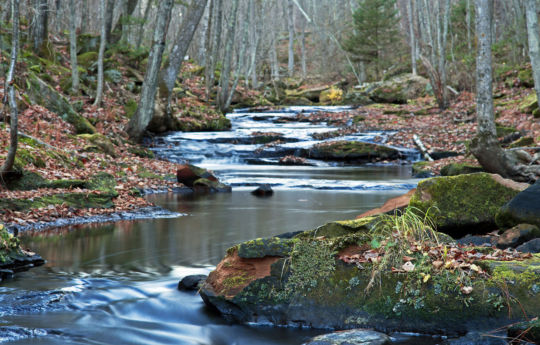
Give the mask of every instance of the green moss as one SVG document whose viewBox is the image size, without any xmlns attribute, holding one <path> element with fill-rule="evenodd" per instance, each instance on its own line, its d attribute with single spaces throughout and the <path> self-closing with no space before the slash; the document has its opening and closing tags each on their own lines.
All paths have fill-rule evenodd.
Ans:
<svg viewBox="0 0 540 345">
<path fill-rule="evenodd" d="M 20 243 L 18 239 L 8 232 L 4 225 L 0 222 L 0 265 L 10 261 L 10 257 L 17 256 L 21 254 Z"/>
<path fill-rule="evenodd" d="M 142 147 L 136 146 L 128 148 L 128 152 L 142 158 L 153 158 L 155 157 L 154 153 L 150 150 Z"/>
<path fill-rule="evenodd" d="M 518 131 L 517 130 L 515 127 L 509 127 L 501 125 L 497 123 L 496 124 L 497 137 L 503 137 L 514 133 Z"/>
<path fill-rule="evenodd" d="M 520 84 L 525 87 L 530 87 L 528 88 L 534 87 L 534 82 L 531 68 L 527 68 L 520 71 L 519 70 L 518 77 L 519 81 L 520 79 Z"/>
<path fill-rule="evenodd" d="M 441 175 L 444 176 L 453 176 L 465 174 L 469 174 L 479 172 L 483 172 L 483 168 L 479 166 L 472 165 L 465 163 L 452 163 L 445 166 L 441 169 Z"/>
<path fill-rule="evenodd" d="M 99 133 L 93 134 L 81 134 L 76 136 L 83 139 L 91 143 L 97 147 L 100 151 L 109 155 L 116 158 L 116 152 L 113 144 L 109 138 Z"/>
<path fill-rule="evenodd" d="M 396 158 L 398 154 L 397 150 L 393 148 L 376 144 L 353 141 L 333 141 L 335 142 L 324 143 L 316 145 L 309 152 L 310 157 L 321 159 L 338 160 L 376 159 L 389 159 Z"/>
<path fill-rule="evenodd" d="M 261 238 L 243 243 L 238 246 L 238 256 L 242 258 L 262 258 L 266 256 L 277 256 L 284 257 L 289 255 L 294 245 L 297 240 L 286 239 L 282 239 L 275 237 L 271 238 L 261 239 Z"/>
<path fill-rule="evenodd" d="M 536 110 L 539 108 L 538 103 L 537 96 L 535 92 L 532 92 L 532 93 L 523 99 L 519 106 L 519 109 L 522 113 L 531 114 Z"/>
<path fill-rule="evenodd" d="M 135 113 L 138 107 L 138 103 L 133 99 L 128 99 L 124 107 L 125 114 L 127 118 L 132 118 L 132 117 Z"/>
<path fill-rule="evenodd" d="M 437 177 L 424 180 L 419 183 L 416 191 L 411 200 L 409 205 L 425 212 L 429 212 L 434 219 L 439 229 L 443 231 L 461 226 L 475 226 L 477 232 L 483 227 L 494 227 L 494 218 L 500 207 L 517 195 L 518 191 L 504 186 L 495 181 L 490 174 L 484 173 L 474 173 L 476 174 L 461 175 L 449 177 Z"/>
<path fill-rule="evenodd" d="M 363 217 L 365 218 L 351 220 L 330 222 L 315 229 L 310 231 L 306 231 L 297 236 L 301 238 L 313 238 L 318 237 L 335 238 L 356 233 L 365 233 L 373 230 L 379 221 L 379 217 Z"/>
<path fill-rule="evenodd" d="M 517 140 L 511 143 L 511 145 L 509 145 L 509 148 L 525 147 L 534 145 L 534 139 L 531 137 L 522 137 Z"/>
<path fill-rule="evenodd" d="M 52 205 L 66 205 L 75 208 L 110 208 L 114 206 L 112 200 L 113 196 L 106 194 L 80 193 L 68 193 L 64 194 L 59 194 L 30 199 L 0 199 L 0 209 L 18 211 L 27 211 L 31 209 L 43 208 Z"/>
<path fill-rule="evenodd" d="M 105 172 L 101 172 L 93 176 L 87 183 L 87 188 L 89 189 L 102 191 L 112 195 L 116 196 L 118 195 L 115 189 L 116 185 L 116 180 L 114 176 Z"/>
</svg>

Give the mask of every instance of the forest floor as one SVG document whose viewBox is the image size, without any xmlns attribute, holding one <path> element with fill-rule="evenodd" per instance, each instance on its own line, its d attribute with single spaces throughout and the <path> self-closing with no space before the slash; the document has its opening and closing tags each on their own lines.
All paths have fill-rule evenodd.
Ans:
<svg viewBox="0 0 540 345">
<path fill-rule="evenodd" d="M 110 53 L 108 68 L 120 76 L 106 82 L 104 101 L 101 107 L 93 106 L 91 92 L 71 97 L 65 89 L 65 76 L 68 64 L 66 47 L 59 47 L 57 63 L 40 59 L 22 58 L 18 68 L 24 81 L 26 71 L 39 69 L 54 89 L 68 98 L 69 102 L 78 105 L 78 112 L 95 126 L 97 135 L 77 135 L 75 128 L 55 113 L 40 105 L 32 104 L 25 96 L 24 82 L 20 82 L 19 105 L 19 131 L 25 135 L 20 137 L 16 163 L 17 177 L 23 177 L 22 182 L 0 186 L 0 222 L 12 226 L 53 221 L 57 219 L 109 214 L 140 209 L 151 205 L 141 194 L 141 190 L 171 190 L 183 186 L 175 181 L 177 164 L 155 158 L 150 150 L 129 141 L 124 129 L 136 108 L 137 91 L 133 89 L 141 84 L 141 74 L 129 64 L 141 65 L 139 57 L 132 57 L 117 50 Z M 425 168 L 437 174 L 444 165 L 453 162 L 466 162 L 477 165 L 475 158 L 467 154 L 467 142 L 476 134 L 474 94 L 462 92 L 445 112 L 439 110 L 432 96 L 414 100 L 405 105 L 376 104 L 341 113 L 318 113 L 304 120 L 326 122 L 341 129 L 324 135 L 328 137 L 369 130 L 394 131 L 385 144 L 414 148 L 413 135 L 418 135 L 429 150 L 436 152 L 453 152 L 459 155 L 429 163 Z M 177 86 L 174 106 L 183 130 L 226 129 L 209 127 L 207 123 L 223 122 L 223 117 L 206 99 L 201 67 L 187 63 L 181 73 L 181 83 Z M 532 140 L 527 146 L 540 146 L 540 120 L 521 111 L 521 102 L 534 92 L 531 88 L 501 86 L 497 88 L 496 110 L 502 138 L 516 131 Z M 0 163 L 6 157 L 9 146 L 9 127 L 7 123 L 8 108 L 0 106 Z M 263 93 L 243 91 L 239 98 L 255 100 L 263 99 Z M 87 75 L 86 90 L 93 85 L 92 77 L 94 65 L 83 66 Z M 95 181 L 103 180 L 104 172 L 111 182 L 106 186 L 96 185 Z M 85 199 L 87 203 L 73 202 L 73 198 Z M 7 57 L 2 55 L 0 62 L 7 63 Z M 0 98 L 4 96 L 4 90 L 0 85 Z"/>
</svg>

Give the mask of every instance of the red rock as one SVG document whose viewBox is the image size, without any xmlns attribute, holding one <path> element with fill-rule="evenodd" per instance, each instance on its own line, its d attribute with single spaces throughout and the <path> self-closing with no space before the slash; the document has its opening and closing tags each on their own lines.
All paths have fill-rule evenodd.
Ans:
<svg viewBox="0 0 540 345">
<path fill-rule="evenodd" d="M 379 208 L 373 209 L 362 214 L 356 217 L 357 219 L 380 214 L 391 212 L 398 209 L 402 209 L 409 205 L 410 200 L 414 193 L 415 193 L 416 189 L 413 189 L 405 194 L 391 199 L 387 201 Z"/>
</svg>

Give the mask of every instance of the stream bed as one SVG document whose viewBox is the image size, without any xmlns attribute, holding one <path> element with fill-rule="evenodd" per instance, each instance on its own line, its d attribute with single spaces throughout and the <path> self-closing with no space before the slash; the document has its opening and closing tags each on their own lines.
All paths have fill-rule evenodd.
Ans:
<svg viewBox="0 0 540 345">
<path fill-rule="evenodd" d="M 0 285 L 0 343 L 21 344 L 191 344 L 226 345 L 301 344 L 311 337 L 326 331 L 230 324 L 206 308 L 197 294 L 177 291 L 176 286 L 182 277 L 192 274 L 208 274 L 221 259 L 230 246 L 246 240 L 313 228 L 330 221 L 349 219 L 413 188 L 418 181 L 410 176 L 410 165 L 341 166 L 336 164 L 315 162 L 310 166 L 279 166 L 275 164 L 282 152 L 265 154 L 264 161 L 249 165 L 260 158 L 252 153 L 258 146 L 241 139 L 253 132 L 262 130 L 282 133 L 291 139 L 286 144 L 287 153 L 312 144 L 311 133 L 331 130 L 327 126 L 293 122 L 275 123 L 275 118 L 321 109 L 294 108 L 270 114 L 237 113 L 229 115 L 233 124 L 232 132 L 172 133 L 157 140 L 154 149 L 158 155 L 179 162 L 186 161 L 211 169 L 225 182 L 233 186 L 233 193 L 201 195 L 155 194 L 147 197 L 157 205 L 182 216 L 99 224 L 90 224 L 23 233 L 20 237 L 25 246 L 38 253 L 48 261 L 46 265 L 19 274 Z M 438 344 L 441 339 L 417 336 L 394 335 L 396 344 Z M 258 198 L 249 193 L 259 183 L 270 183 L 276 191 L 272 197 Z M 347 140 L 370 140 L 375 133 L 351 136 Z M 339 111 L 343 108 L 324 108 L 329 111 Z"/>
</svg>

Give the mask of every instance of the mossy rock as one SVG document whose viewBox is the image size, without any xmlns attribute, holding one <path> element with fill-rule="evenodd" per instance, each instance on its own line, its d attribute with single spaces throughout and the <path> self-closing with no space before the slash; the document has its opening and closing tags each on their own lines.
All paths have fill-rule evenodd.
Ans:
<svg viewBox="0 0 540 345">
<path fill-rule="evenodd" d="M 115 189 L 116 185 L 116 180 L 114 176 L 110 174 L 104 172 L 100 172 L 92 177 L 87 183 L 87 189 L 102 191 L 112 195 L 117 196 L 118 194 Z"/>
<path fill-rule="evenodd" d="M 91 143 L 97 147 L 102 152 L 112 157 L 116 157 L 117 156 L 114 145 L 109 138 L 99 133 L 93 134 L 79 134 L 77 137 L 85 140 Z"/>
<path fill-rule="evenodd" d="M 534 86 L 534 81 L 532 72 L 532 68 L 526 68 L 518 72 L 518 78 L 520 82 L 520 85 L 527 88 L 533 88 Z"/>
<path fill-rule="evenodd" d="M 77 133 L 87 133 L 92 134 L 96 132 L 95 128 L 82 116 L 75 111 L 66 98 L 55 90 L 48 84 L 42 80 L 33 73 L 29 73 L 27 81 L 28 82 L 27 95 L 32 102 L 43 106 L 49 110 L 56 113 L 65 121 L 73 125 Z"/>
<path fill-rule="evenodd" d="M 374 230 L 379 221 L 379 217 L 367 217 L 359 219 L 349 220 L 331 222 L 321 226 L 313 230 L 305 232 L 297 236 L 304 238 L 317 237 L 334 238 L 352 234 L 353 233 L 365 233 Z"/>
<path fill-rule="evenodd" d="M 441 175 L 444 176 L 455 176 L 459 175 L 475 173 L 484 171 L 482 167 L 465 163 L 452 163 L 445 166 L 441 169 Z"/>
<path fill-rule="evenodd" d="M 534 145 L 534 139 L 531 137 L 522 137 L 517 140 L 513 142 L 509 145 L 509 148 L 511 148 L 526 147 Z"/>
<path fill-rule="evenodd" d="M 427 168 L 430 164 L 426 161 L 419 161 L 412 164 L 412 174 L 414 177 L 423 178 L 429 177 L 433 176 L 433 173 L 428 169 Z"/>
<path fill-rule="evenodd" d="M 66 193 L 64 194 L 51 195 L 32 199 L 0 199 L 0 209 L 3 209 L 17 211 L 27 211 L 31 209 L 42 208 L 52 205 L 66 205 L 75 208 L 111 208 L 115 205 L 112 200 L 113 196 L 108 194 L 78 193 Z"/>
<path fill-rule="evenodd" d="M 13 190 L 31 190 L 41 188 L 62 189 L 83 188 L 87 188 L 87 184 L 86 181 L 74 179 L 46 180 L 40 175 L 34 172 L 24 172 L 21 176 L 15 179 L 10 180 L 6 181 L 6 185 L 8 189 Z"/>
<path fill-rule="evenodd" d="M 519 193 L 520 191 L 498 181 L 498 179 L 503 180 L 500 176 L 483 173 L 470 174 L 446 177 L 437 177 L 424 180 L 419 183 L 416 191 L 411 200 L 409 205 L 432 217 L 439 231 L 446 233 L 455 238 L 468 234 L 474 234 L 495 229 L 495 216 L 499 209 Z"/>
<path fill-rule="evenodd" d="M 532 114 L 539 108 L 537 96 L 535 92 L 533 92 L 528 96 L 520 103 L 519 108 L 520 112 L 528 114 Z"/>
<path fill-rule="evenodd" d="M 409 100 L 425 96 L 428 84 L 428 80 L 420 76 L 415 76 L 411 74 L 406 74 L 391 79 L 382 83 L 369 92 L 369 96 L 374 102 L 383 103 L 406 104 L 408 100 Z"/>
<path fill-rule="evenodd" d="M 237 246 L 239 257 L 248 259 L 253 258 L 263 258 L 266 256 L 285 257 L 289 255 L 294 246 L 295 240 L 291 239 L 283 239 L 275 237 L 264 239 L 260 238 L 250 241 L 245 242 Z"/>
<path fill-rule="evenodd" d="M 347 92 L 342 102 L 342 103 L 346 105 L 361 106 L 372 104 L 373 102 L 367 95 L 361 92 L 357 92 L 356 90 L 349 90 L 351 91 Z"/>
<path fill-rule="evenodd" d="M 98 58 L 98 53 L 96 52 L 91 51 L 78 55 L 77 57 L 77 61 L 79 65 L 88 70 L 91 66 L 97 62 Z"/>
<path fill-rule="evenodd" d="M 399 151 L 393 148 L 376 144 L 353 141 L 335 141 L 316 145 L 307 151 L 306 155 L 310 158 L 326 160 L 349 161 L 375 161 L 380 160 L 395 159 L 399 158 Z"/>
<path fill-rule="evenodd" d="M 193 190 L 197 192 L 231 192 L 231 187 L 222 183 L 218 181 L 215 181 L 204 178 L 201 178 L 196 180 L 193 184 Z"/>
<path fill-rule="evenodd" d="M 514 127 L 500 125 L 499 123 L 496 123 L 496 129 L 497 137 L 504 137 L 514 133 L 519 131 Z"/>
</svg>

